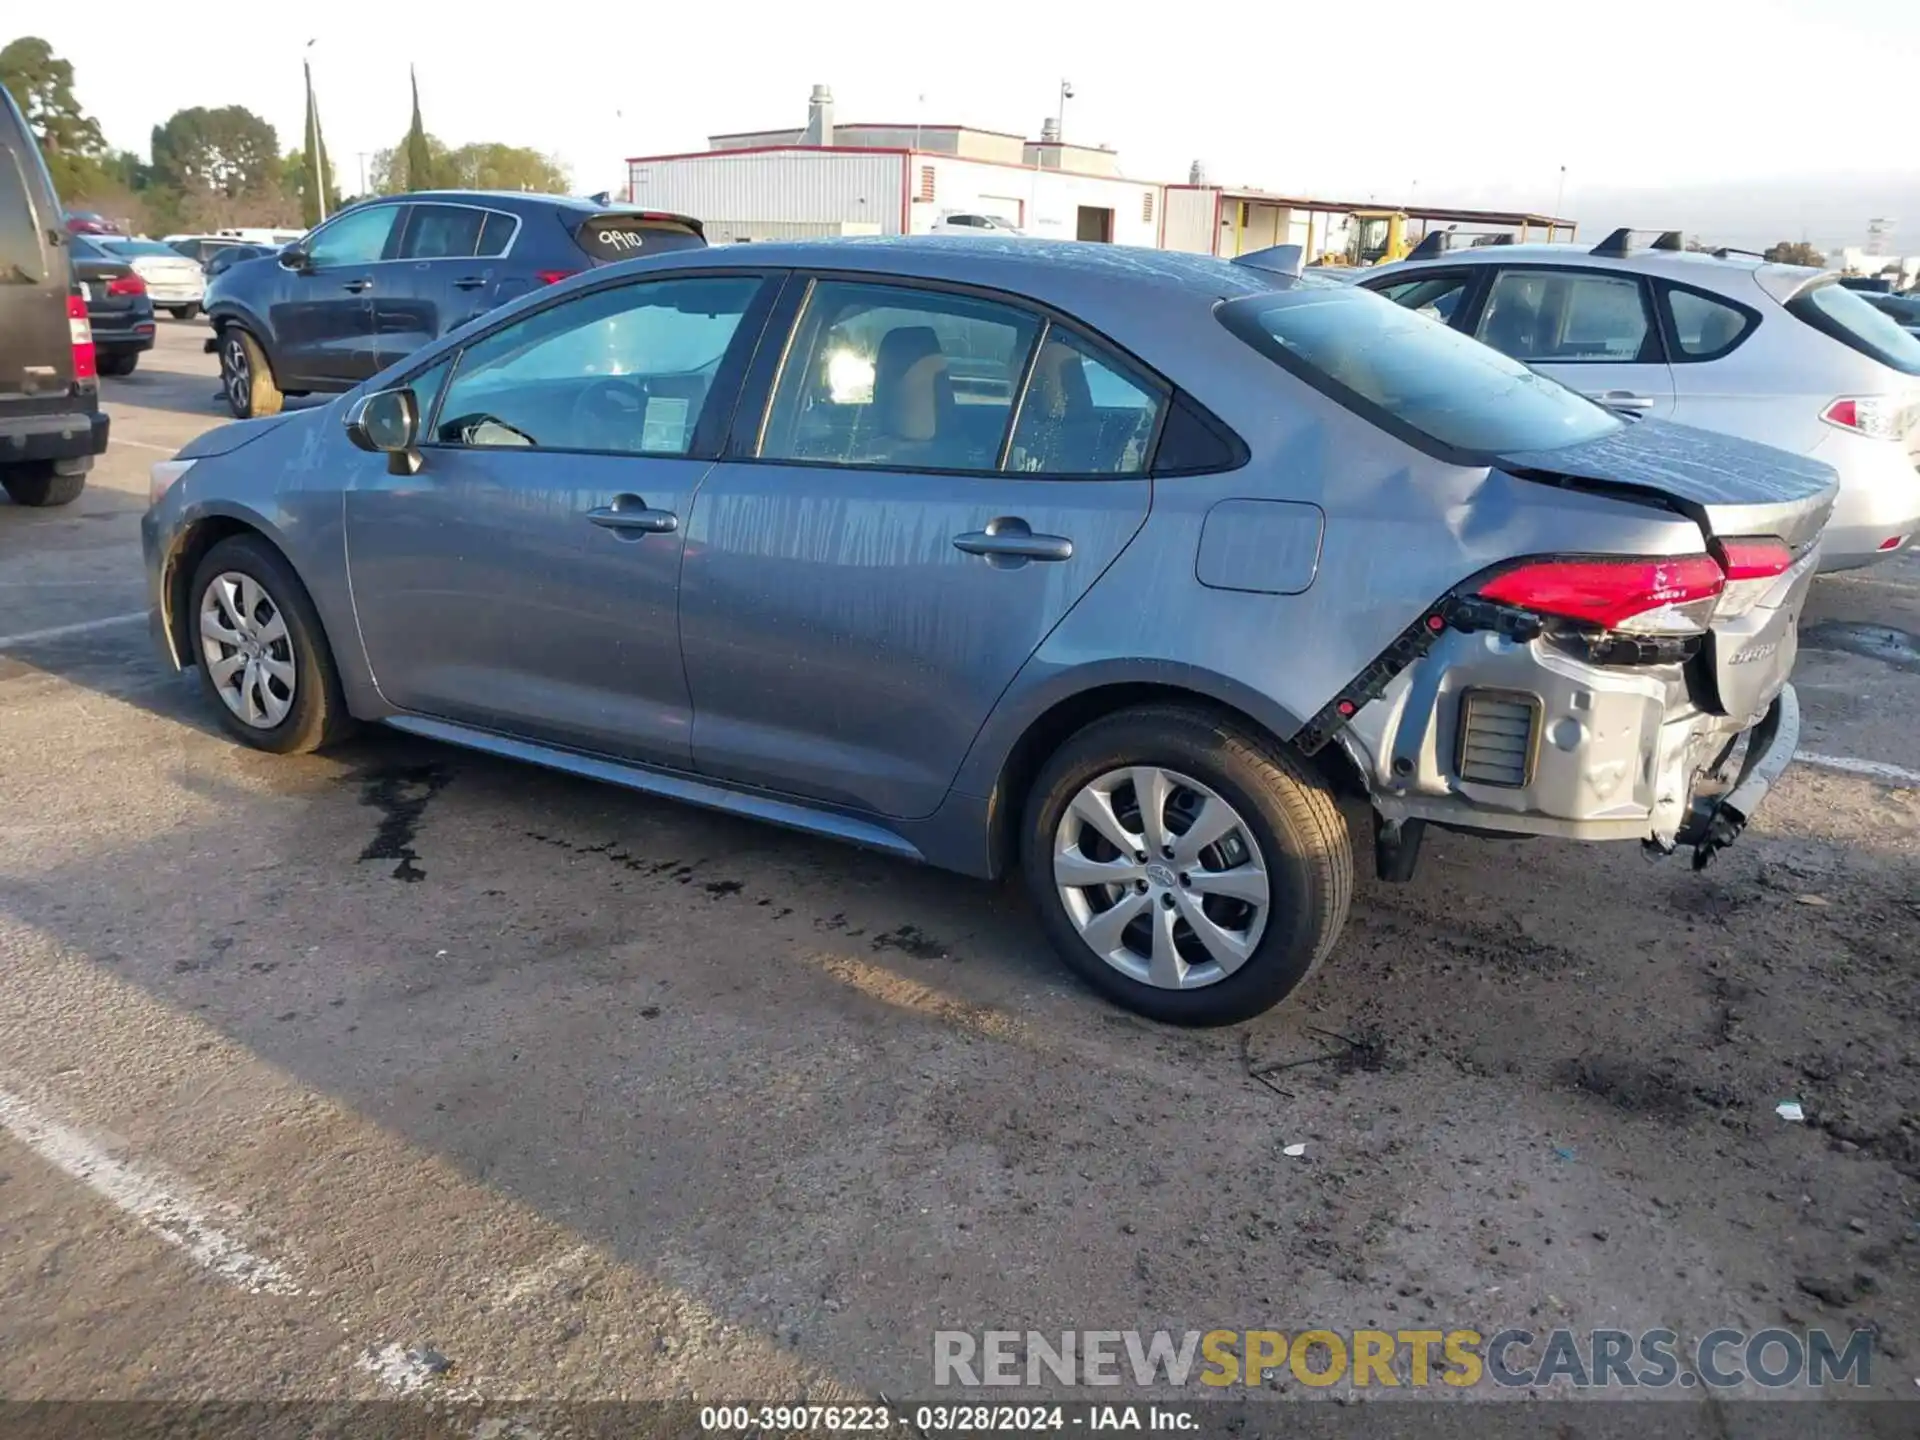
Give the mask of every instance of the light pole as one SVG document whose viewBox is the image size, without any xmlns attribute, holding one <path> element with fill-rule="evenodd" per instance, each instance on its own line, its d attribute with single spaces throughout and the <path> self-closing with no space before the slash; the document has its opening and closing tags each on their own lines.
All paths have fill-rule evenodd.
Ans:
<svg viewBox="0 0 1920 1440">
<path fill-rule="evenodd" d="M 307 94 L 307 139 L 309 178 L 316 188 L 316 212 L 320 221 L 324 222 L 327 217 L 327 189 L 325 156 L 311 74 L 311 50 L 317 41 L 317 37 L 306 42 L 303 55 Z"/>
<path fill-rule="evenodd" d="M 1556 222 L 1561 218 L 1560 213 L 1563 201 L 1567 170 L 1563 163 L 1559 168 L 1559 174 L 1554 211 L 1550 217 L 1549 234 L 1549 240 L 1553 239 L 1555 231 L 1555 224 L 1550 222 Z"/>
<path fill-rule="evenodd" d="M 1057 131 L 1056 140 L 1064 145 L 1064 112 L 1066 102 L 1074 96 L 1074 91 L 1070 82 L 1064 79 L 1060 82 L 1056 125 Z"/>
</svg>

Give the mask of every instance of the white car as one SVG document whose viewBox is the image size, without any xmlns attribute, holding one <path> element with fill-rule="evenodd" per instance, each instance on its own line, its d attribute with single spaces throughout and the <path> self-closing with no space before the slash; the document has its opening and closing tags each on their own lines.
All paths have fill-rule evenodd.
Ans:
<svg viewBox="0 0 1920 1440">
<path fill-rule="evenodd" d="M 931 224 L 929 234 L 957 234 L 1016 236 L 1025 234 L 1018 225 L 1002 217 L 978 212 L 954 212 L 940 216 Z"/>
<path fill-rule="evenodd" d="M 191 319 L 199 313 L 204 298 L 205 276 L 200 263 L 181 254 L 171 246 L 158 240 L 101 235 L 94 238 L 103 250 L 129 264 L 145 283 L 154 308 L 167 311 L 176 319 Z"/>
<path fill-rule="evenodd" d="M 1667 418 L 1805 454 L 1836 469 L 1842 486 L 1821 543 L 1821 568 L 1831 572 L 1893 557 L 1920 536 L 1920 340 L 1840 281 L 1839 273 L 1772 263 L 1749 253 L 1685 251 L 1676 231 L 1643 248 L 1623 229 L 1592 248 L 1565 243 L 1491 246 L 1448 252 L 1435 242 L 1401 262 L 1360 272 L 1355 282 L 1477 338 L 1621 413 Z"/>
</svg>

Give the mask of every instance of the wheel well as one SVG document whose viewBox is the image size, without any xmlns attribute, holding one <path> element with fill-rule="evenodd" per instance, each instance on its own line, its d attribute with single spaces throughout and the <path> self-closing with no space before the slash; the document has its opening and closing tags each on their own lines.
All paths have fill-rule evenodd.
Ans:
<svg viewBox="0 0 1920 1440">
<path fill-rule="evenodd" d="M 1065 698 L 1036 718 L 1015 744 L 1002 767 L 993 798 L 990 860 L 994 873 L 1001 873 L 1015 862 L 1019 849 L 1021 821 L 1029 789 L 1041 768 L 1062 744 L 1088 725 L 1118 711 L 1150 705 L 1171 703 L 1215 713 L 1257 734 L 1267 728 L 1243 710 L 1202 693 L 1174 685 L 1128 682 L 1095 687 Z M 1320 773 L 1336 794 L 1365 793 L 1364 781 L 1351 759 L 1339 745 L 1329 745 L 1305 761 Z"/>
<path fill-rule="evenodd" d="M 163 577 L 163 592 L 167 604 L 166 622 L 174 653 L 182 668 L 192 668 L 192 636 L 188 617 L 191 580 L 205 555 L 219 542 L 236 535 L 252 535 L 279 550 L 270 537 L 256 527 L 228 516 L 211 516 L 196 523 L 189 531 L 175 552 Z"/>
</svg>

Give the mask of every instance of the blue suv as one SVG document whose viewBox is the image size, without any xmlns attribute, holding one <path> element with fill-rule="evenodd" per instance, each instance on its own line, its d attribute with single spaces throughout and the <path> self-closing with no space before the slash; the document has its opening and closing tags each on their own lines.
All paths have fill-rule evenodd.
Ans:
<svg viewBox="0 0 1920 1440">
<path fill-rule="evenodd" d="M 346 391 L 479 314 L 537 288 L 602 263 L 706 245 L 701 222 L 684 216 L 608 206 L 604 200 L 490 191 L 433 191 L 371 200 L 343 210 L 297 242 L 275 253 L 235 264 L 210 281 L 204 304 L 214 331 L 205 348 L 219 357 L 223 393 L 236 418 L 278 414 L 285 396 Z"/>
</svg>

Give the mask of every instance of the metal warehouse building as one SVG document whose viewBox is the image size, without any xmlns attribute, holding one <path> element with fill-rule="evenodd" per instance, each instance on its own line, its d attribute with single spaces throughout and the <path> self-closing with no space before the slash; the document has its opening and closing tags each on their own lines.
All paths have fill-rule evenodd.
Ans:
<svg viewBox="0 0 1920 1440">
<path fill-rule="evenodd" d="M 1048 120 L 1039 140 L 956 125 L 834 124 L 831 92 L 815 86 L 806 128 L 712 136 L 705 152 L 632 158 L 629 162 L 629 197 L 634 204 L 698 216 L 714 243 L 843 235 L 925 234 L 943 216 L 992 215 L 1036 236 L 1158 246 L 1165 186 L 1121 177 L 1112 150 L 1063 143 L 1056 124 Z"/>
<path fill-rule="evenodd" d="M 859 235 L 921 234 L 956 216 L 994 216 L 1033 236 L 1108 242 L 1234 256 L 1278 244 L 1301 244 L 1310 256 L 1345 249 L 1353 232 L 1353 211 L 1402 209 L 1414 239 L 1435 227 L 1467 230 L 1462 237 L 1570 238 L 1573 222 L 1543 215 L 1318 200 L 1208 183 L 1198 162 L 1185 185 L 1125 178 L 1111 149 L 1065 143 L 1056 120 L 1045 120 L 1039 140 L 957 124 L 836 124 L 829 87 L 814 86 L 805 127 L 710 136 L 707 151 L 633 158 L 628 163 L 628 193 L 633 204 L 700 217 L 713 243 Z"/>
</svg>

